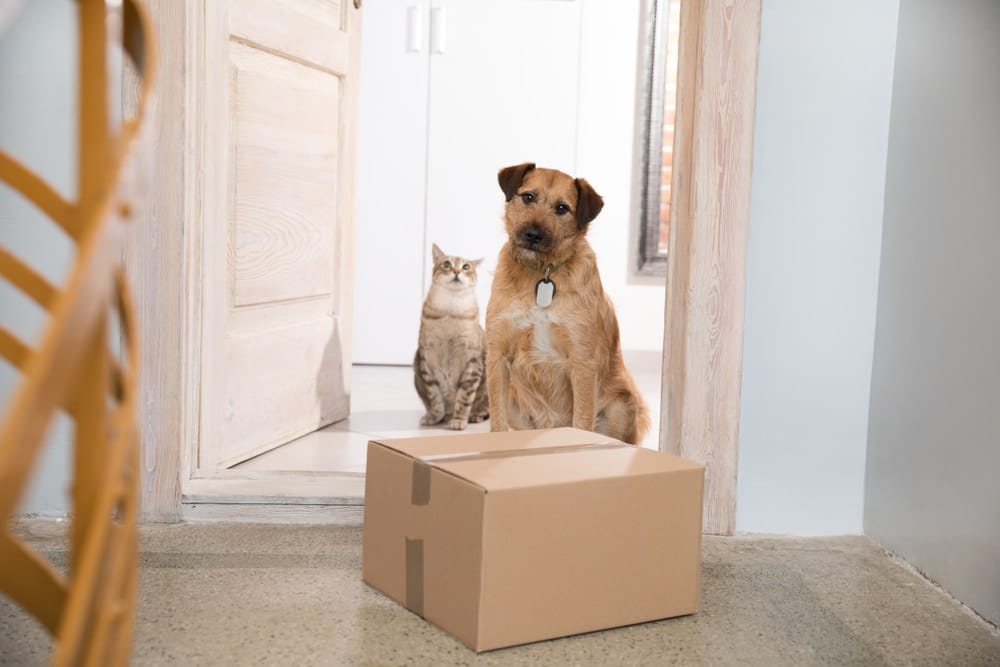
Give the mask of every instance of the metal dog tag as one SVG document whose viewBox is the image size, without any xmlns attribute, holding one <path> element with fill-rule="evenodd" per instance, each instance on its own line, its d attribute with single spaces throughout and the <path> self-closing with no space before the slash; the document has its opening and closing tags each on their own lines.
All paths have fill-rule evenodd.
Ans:
<svg viewBox="0 0 1000 667">
<path fill-rule="evenodd" d="M 553 281 L 543 278 L 536 285 L 536 304 L 542 308 L 546 308 L 551 305 L 555 291 L 555 285 Z"/>
</svg>

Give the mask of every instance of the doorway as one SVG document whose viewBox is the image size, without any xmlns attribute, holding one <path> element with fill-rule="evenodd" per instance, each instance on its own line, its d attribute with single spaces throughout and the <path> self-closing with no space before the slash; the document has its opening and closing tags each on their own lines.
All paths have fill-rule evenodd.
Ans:
<svg viewBox="0 0 1000 667">
<path fill-rule="evenodd" d="M 494 176 L 500 167 L 529 160 L 588 178 L 605 198 L 607 207 L 591 226 L 590 239 L 599 259 L 603 282 L 618 307 L 626 360 L 658 425 L 663 331 L 664 275 L 643 277 L 630 260 L 638 240 L 630 226 L 634 171 L 630 153 L 636 105 L 641 94 L 636 70 L 647 55 L 641 51 L 640 12 L 606 12 L 589 2 L 439 3 L 390 0 L 366 8 L 363 28 L 355 244 L 356 267 L 351 417 L 239 465 L 244 470 L 321 471 L 363 471 L 368 438 L 455 433 L 417 426 L 422 412 L 410 368 L 416 344 L 422 303 L 429 285 L 431 243 L 468 259 L 481 259 L 477 293 L 482 323 L 498 252 L 505 239 L 501 222 L 503 198 Z M 676 67 L 678 11 L 668 12 L 662 56 Z M 654 449 L 660 444 L 654 428 L 641 444 Z M 544 95 L 545 104 L 523 104 L 526 96 Z M 672 110 L 672 87 L 659 98 Z M 608 39 L 621 47 L 611 54 L 603 46 Z M 471 425 L 467 432 L 487 431 L 489 424 Z M 597 136 L 592 129 L 618 127 Z"/>
<path fill-rule="evenodd" d="M 606 207 L 588 235 L 601 261 L 602 280 L 617 305 L 625 350 L 643 353 L 626 363 L 637 376 L 646 368 L 657 387 L 648 391 L 652 409 L 661 406 L 660 429 L 650 444 L 709 462 L 709 489 L 717 461 L 735 461 L 742 312 L 742 254 L 745 235 L 759 4 L 690 0 L 682 13 L 677 137 L 667 284 L 634 271 L 637 216 L 632 215 L 641 196 L 637 185 L 636 94 L 645 80 L 638 48 L 646 33 L 653 0 L 626 12 L 612 3 L 511 0 L 513 6 L 576 13 L 577 46 L 560 54 L 578 63 L 566 76 L 575 111 L 563 119 L 576 138 L 564 159 L 520 155 L 482 156 L 483 190 L 470 187 L 476 207 L 460 204 L 448 218 L 469 223 L 455 234 L 457 248 L 431 236 L 428 212 L 434 212 L 431 176 L 436 158 L 427 150 L 428 136 L 436 127 L 428 111 L 397 101 L 403 120 L 424 114 L 424 171 L 376 181 L 373 197 L 393 199 L 396 182 L 424 188 L 423 203 L 405 207 L 410 219 L 426 224 L 418 238 L 384 244 L 386 256 L 343 262 L 337 271 L 358 283 L 379 275 L 396 276 L 393 251 L 412 250 L 420 272 L 387 284 L 409 291 L 412 313 L 365 327 L 365 336 L 388 327 L 411 327 L 407 358 L 415 345 L 427 249 L 435 240 L 449 252 L 494 257 L 500 241 L 500 194 L 493 182 L 497 167 L 529 159 L 587 177 L 605 197 Z M 165 383 L 146 388 L 159 399 L 159 414 L 145 424 L 147 518 L 273 518 L 284 520 L 357 520 L 364 482 L 357 458 L 329 462 L 329 470 L 292 470 L 305 464 L 276 464 L 268 452 L 224 468 L 199 466 L 199 450 L 207 434 L 198 422 L 205 382 L 214 382 L 198 341 L 207 319 L 219 315 L 197 292 L 203 229 L 212 224 L 202 205 L 213 184 L 198 182 L 198 150 L 207 133 L 191 109 L 211 110 L 213 102 L 196 86 L 209 24 L 196 1 L 185 3 L 180 18 L 177 4 L 161 0 L 151 3 L 165 33 L 192 47 L 164 82 L 177 96 L 166 96 L 161 131 L 185 147 L 185 155 L 162 176 L 180 200 L 185 233 L 168 244 L 182 259 L 180 268 L 168 266 L 182 299 L 170 335 L 179 342 L 180 355 L 153 350 L 146 368 L 161 369 L 173 363 Z M 367 439 L 366 406 L 386 405 L 386 397 L 417 401 L 405 367 L 360 369 L 355 384 L 348 364 L 342 374 L 356 404 L 354 417 L 305 436 L 302 441 L 353 432 L 355 444 Z M 439 0 L 425 6 L 428 33 L 410 28 L 419 23 L 421 4 L 408 6 L 393 24 L 398 50 L 434 47 L 440 63 L 464 43 L 460 20 L 466 4 Z M 505 124 L 501 121 L 446 125 L 447 143 L 480 140 Z M 713 179 L 722 174 L 733 187 L 701 194 L 702 177 L 686 179 L 677 188 L 679 170 Z M 517 80 L 501 71 L 488 81 L 507 98 L 519 100 Z M 721 480 L 705 505 L 734 503 L 735 480 Z M 705 267 L 723 268 L 725 308 L 701 295 L 716 293 L 718 273 L 704 272 Z M 466 232 L 492 224 L 497 231 L 495 245 L 476 252 L 485 235 Z M 734 100 L 715 125 L 695 122 L 699 115 L 717 113 L 719 100 Z M 724 252 L 705 235 L 706 230 L 736 242 Z M 473 169 L 461 160 L 441 159 L 451 174 Z M 611 36 L 633 48 L 587 49 L 586 44 L 606 45 Z M 377 222 L 350 231 L 389 236 Z M 150 283 L 142 296 L 154 302 L 163 298 Z M 148 339 L 163 339 L 163 331 L 146 322 Z M 340 357 L 351 360 L 351 342 L 345 338 Z M 452 103 L 473 119 L 467 99 Z M 381 177 L 399 165 L 382 161 Z M 397 424 L 383 415 L 378 422 L 389 429 Z M 479 308 L 484 309 L 488 291 L 483 284 Z M 396 410 L 403 416 L 413 410 L 401 402 Z M 723 206 L 713 206 L 704 196 L 721 198 Z M 154 253 L 140 243 L 135 256 Z M 724 521 L 709 532 L 731 531 Z M 173 123 L 171 107 L 187 124 Z M 700 76 L 684 76 L 685 64 Z M 690 141 L 695 127 L 699 127 L 699 142 Z M 355 294 L 358 327 L 362 309 Z M 735 154 L 719 149 L 738 144 Z M 168 433 L 155 428 L 169 421 Z M 426 77 L 434 79 L 432 59 Z M 408 429 L 401 416 L 399 432 Z"/>
</svg>

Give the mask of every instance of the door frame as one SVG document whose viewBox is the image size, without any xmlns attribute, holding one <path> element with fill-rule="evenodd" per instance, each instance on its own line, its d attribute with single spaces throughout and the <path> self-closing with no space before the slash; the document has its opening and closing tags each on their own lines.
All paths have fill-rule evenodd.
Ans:
<svg viewBox="0 0 1000 667">
<path fill-rule="evenodd" d="M 686 0 L 682 8 L 670 245 L 668 250 L 660 434 L 660 449 L 706 463 L 705 533 L 732 534 L 735 527 L 736 473 L 742 357 L 746 248 L 749 221 L 751 161 L 761 0 Z M 153 184 L 124 255 L 138 306 L 142 363 L 140 411 L 142 515 L 143 521 L 218 520 L 360 522 L 364 478 L 356 474 L 254 473 L 225 471 L 204 475 L 195 470 L 199 423 L 202 308 L 201 281 L 206 204 L 202 185 L 205 123 L 205 3 L 200 0 L 146 0 L 162 44 L 183 44 L 183 48 L 165 49 L 160 60 L 159 107 L 152 128 L 159 145 L 184 149 L 160 151 L 153 167 Z M 126 72 L 123 97 L 126 114 L 135 100 L 135 79 Z"/>
<path fill-rule="evenodd" d="M 679 62 L 672 170 L 672 198 L 667 268 L 659 448 L 706 465 L 703 524 L 706 534 L 732 535 L 735 527 L 747 240 L 749 227 L 752 157 L 761 12 L 761 0 L 684 0 L 681 6 Z"/>
<path fill-rule="evenodd" d="M 202 351 L 203 314 L 208 305 L 202 285 L 207 221 L 217 217 L 219 197 L 209 196 L 210 184 L 217 181 L 208 161 L 212 133 L 226 110 L 212 107 L 211 75 L 206 65 L 217 58 L 207 31 L 218 23 L 218 5 L 197 0 L 146 0 L 161 43 L 177 47 L 165 50 L 160 62 L 159 97 L 151 131 L 157 146 L 166 146 L 152 166 L 151 182 L 157 185 L 148 193 L 123 257 L 139 309 L 139 342 L 141 351 L 140 406 L 142 521 L 175 522 L 183 519 L 358 523 L 363 495 L 363 476 L 356 473 L 272 473 L 198 470 L 197 462 L 200 434 Z M 345 230 L 338 272 L 349 277 L 353 272 L 353 228 Z M 127 68 L 123 73 L 123 109 L 126 116 L 134 109 L 137 81 Z M 350 304 L 354 292 L 341 281 L 341 303 Z M 343 152 L 354 153 L 355 137 L 342 137 Z M 347 103 L 356 103 L 357 85 L 344 92 Z M 345 0 L 343 10 L 349 16 L 357 11 Z M 353 192 L 353 182 L 341 180 L 344 190 Z M 360 29 L 352 32 L 354 41 L 360 38 Z M 353 195 L 341 205 L 353 206 Z"/>
</svg>

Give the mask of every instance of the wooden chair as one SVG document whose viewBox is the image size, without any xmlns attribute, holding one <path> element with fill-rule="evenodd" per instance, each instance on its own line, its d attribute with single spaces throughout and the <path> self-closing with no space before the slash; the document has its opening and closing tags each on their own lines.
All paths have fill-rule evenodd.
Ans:
<svg viewBox="0 0 1000 667">
<path fill-rule="evenodd" d="M 151 112 L 155 56 L 150 20 L 138 0 L 125 0 L 121 8 L 123 48 L 143 77 L 138 115 L 115 131 L 109 128 L 107 58 L 108 32 L 105 0 L 79 0 L 79 89 L 78 200 L 69 202 L 27 168 L 0 150 L 0 178 L 40 209 L 76 243 L 77 253 L 66 284 L 57 288 L 0 244 L 0 276 L 47 311 L 47 321 L 38 343 L 31 346 L 0 325 L 0 355 L 22 374 L 0 418 L 0 590 L 38 619 L 55 639 L 52 665 L 116 665 L 129 661 L 137 583 L 138 433 L 135 422 L 137 351 L 133 308 L 121 265 L 122 250 L 144 169 L 137 158 Z M 75 421 L 70 563 L 65 576 L 20 540 L 14 530 L 15 516 L 48 427 L 58 409 L 66 412 Z M 121 321 L 122 362 L 109 349 L 109 326 L 114 315 Z"/>
</svg>

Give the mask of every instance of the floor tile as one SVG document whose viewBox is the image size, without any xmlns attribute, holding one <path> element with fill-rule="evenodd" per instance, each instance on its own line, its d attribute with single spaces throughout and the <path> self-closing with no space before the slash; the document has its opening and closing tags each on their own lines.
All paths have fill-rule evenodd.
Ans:
<svg viewBox="0 0 1000 667">
<path fill-rule="evenodd" d="M 299 471 L 363 472 L 366 446 L 370 437 L 395 438 L 489 432 L 489 423 L 470 424 L 465 431 L 454 431 L 440 426 L 422 427 L 419 422 L 425 411 L 413 385 L 413 370 L 409 367 L 383 366 L 353 366 L 351 380 L 352 390 L 351 413 L 347 419 L 291 442 L 242 464 L 238 467 L 254 470 Z M 658 365 L 651 364 L 647 356 L 628 360 L 629 366 L 639 368 L 633 374 L 650 410 L 652 427 L 641 444 L 645 447 L 656 449 L 658 444 L 660 374 Z"/>
</svg>

